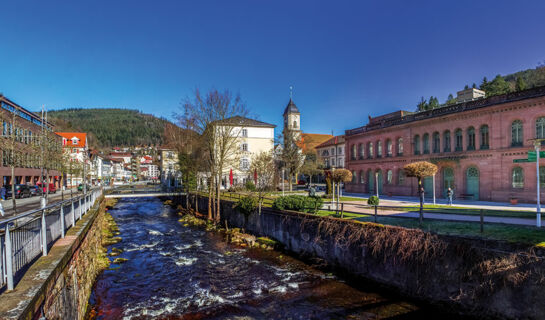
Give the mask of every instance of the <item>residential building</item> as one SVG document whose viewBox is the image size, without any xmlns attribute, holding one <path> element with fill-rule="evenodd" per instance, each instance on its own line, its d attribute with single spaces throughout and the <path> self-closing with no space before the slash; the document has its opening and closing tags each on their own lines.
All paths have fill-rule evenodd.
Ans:
<svg viewBox="0 0 545 320">
<path fill-rule="evenodd" d="M 4 96 L 0 93 L 0 121 L 2 126 L 1 130 L 2 136 L 0 142 L 0 185 L 9 185 L 12 183 L 11 160 L 13 155 L 16 159 L 14 182 L 17 184 L 36 184 L 40 179 L 41 174 L 45 177 L 47 171 L 48 180 L 60 187 L 61 174 L 59 170 L 61 165 L 60 159 L 51 161 L 43 161 L 42 153 L 42 149 L 38 144 L 42 132 L 46 132 L 49 136 L 53 136 L 52 141 L 54 145 L 48 145 L 49 152 L 59 153 L 61 149 L 61 140 L 53 134 L 53 125 Z M 12 151 L 12 140 L 15 146 Z M 15 142 L 11 139 L 15 137 Z M 43 166 L 46 170 L 42 171 Z"/>
<path fill-rule="evenodd" d="M 178 154 L 176 150 L 168 148 L 160 148 L 159 151 L 160 157 L 161 183 L 168 187 L 176 187 L 180 186 L 181 182 L 181 175 L 179 163 L 178 158 Z"/>
<path fill-rule="evenodd" d="M 344 134 L 339 136 L 336 136 L 316 146 L 316 150 L 318 158 L 320 159 L 326 169 L 333 168 L 345 168 L 345 138 Z"/>
<path fill-rule="evenodd" d="M 347 130 L 345 135 L 347 150 L 346 166 L 353 174 L 353 181 L 346 186 L 347 192 L 374 193 L 384 194 L 417 196 L 417 179 L 406 177 L 402 168 L 409 163 L 425 160 L 436 164 L 439 170 L 435 176 L 435 190 L 432 176 L 423 180 L 426 197 L 431 197 L 434 190 L 437 197 L 444 197 L 448 188 L 453 188 L 455 197 L 491 201 L 505 201 L 513 197 L 521 201 L 536 202 L 536 162 L 526 162 L 518 159 L 527 159 L 529 151 L 534 151 L 533 138 L 545 139 L 545 86 L 532 89 L 445 106 L 435 109 L 415 113 L 400 111 L 370 119 L 368 124 L 358 128 Z M 545 188 L 545 162 L 539 168 L 539 184 Z"/>
<path fill-rule="evenodd" d="M 91 171 L 90 158 L 88 153 L 87 134 L 78 132 L 56 132 L 56 134 L 62 138 L 62 142 L 64 153 L 67 157 L 69 162 L 67 166 L 66 181 L 66 186 L 76 186 L 84 182 L 84 175 L 87 182 L 90 182 Z"/>
</svg>

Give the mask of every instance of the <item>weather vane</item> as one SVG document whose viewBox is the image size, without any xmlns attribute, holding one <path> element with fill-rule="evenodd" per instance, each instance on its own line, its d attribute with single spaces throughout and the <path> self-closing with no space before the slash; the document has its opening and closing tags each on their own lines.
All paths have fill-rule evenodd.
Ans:
<svg viewBox="0 0 545 320">
<path fill-rule="evenodd" d="M 293 97 L 293 86 L 288 87 L 290 88 L 290 101 Z"/>
</svg>

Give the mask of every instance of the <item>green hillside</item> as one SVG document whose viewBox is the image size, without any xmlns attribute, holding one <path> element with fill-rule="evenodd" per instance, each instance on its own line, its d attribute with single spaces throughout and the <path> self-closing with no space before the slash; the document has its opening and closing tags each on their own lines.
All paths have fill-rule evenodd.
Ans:
<svg viewBox="0 0 545 320">
<path fill-rule="evenodd" d="M 162 145 L 165 139 L 164 136 L 166 126 L 173 127 L 175 126 L 166 119 L 158 118 L 152 115 L 142 113 L 136 110 L 120 109 L 62 109 L 48 112 L 48 116 L 56 126 L 55 131 L 76 131 L 87 132 L 89 135 L 89 143 L 92 147 L 99 148 L 118 146 L 135 146 Z"/>
</svg>

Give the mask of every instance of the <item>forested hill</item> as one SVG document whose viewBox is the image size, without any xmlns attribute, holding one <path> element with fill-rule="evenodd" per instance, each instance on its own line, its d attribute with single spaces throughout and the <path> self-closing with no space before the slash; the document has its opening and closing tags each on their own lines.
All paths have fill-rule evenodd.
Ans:
<svg viewBox="0 0 545 320">
<path fill-rule="evenodd" d="M 63 109 L 48 112 L 48 117 L 55 125 L 55 131 L 77 131 L 89 133 L 89 144 L 95 148 L 103 148 L 117 146 L 135 146 L 162 145 L 165 141 L 165 127 L 179 129 L 166 119 L 158 118 L 152 115 L 142 113 L 136 110 L 122 109 Z"/>
</svg>

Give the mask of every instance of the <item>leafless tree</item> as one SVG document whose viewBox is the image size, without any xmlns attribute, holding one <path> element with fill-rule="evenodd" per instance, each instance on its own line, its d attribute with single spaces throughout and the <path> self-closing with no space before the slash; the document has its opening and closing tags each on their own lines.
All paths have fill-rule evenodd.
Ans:
<svg viewBox="0 0 545 320">
<path fill-rule="evenodd" d="M 301 140 L 300 136 L 295 134 L 291 131 L 287 130 L 284 134 L 284 138 L 280 140 L 283 141 L 282 150 L 280 157 L 281 159 L 281 164 L 284 169 L 288 171 L 289 181 L 289 191 L 293 191 L 292 187 L 293 179 L 297 177 L 295 176 L 303 164 L 304 160 L 304 156 L 300 148 Z"/>
<path fill-rule="evenodd" d="M 276 167 L 274 162 L 274 158 L 271 152 L 260 152 L 252 157 L 251 166 L 250 171 L 254 173 L 257 177 L 256 182 L 256 191 L 258 198 L 258 209 L 260 214 L 264 198 L 268 192 L 273 191 L 274 179 L 276 171 Z"/>
</svg>

